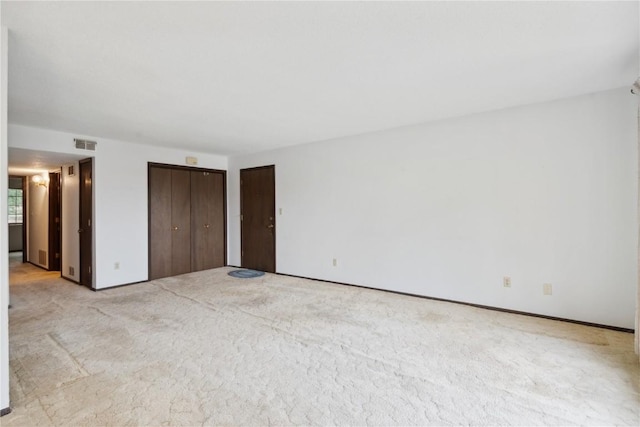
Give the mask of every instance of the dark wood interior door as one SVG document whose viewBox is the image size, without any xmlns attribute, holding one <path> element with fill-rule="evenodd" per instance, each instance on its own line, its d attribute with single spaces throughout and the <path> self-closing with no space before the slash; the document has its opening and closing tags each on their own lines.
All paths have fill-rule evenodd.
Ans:
<svg viewBox="0 0 640 427">
<path fill-rule="evenodd" d="M 191 271 L 197 271 L 225 266 L 224 203 L 224 174 L 205 171 L 191 171 L 191 229 L 192 233 L 191 244 Z"/>
<path fill-rule="evenodd" d="M 49 197 L 49 222 L 48 226 L 49 232 L 49 240 L 48 247 L 49 261 L 48 263 L 50 271 L 61 271 L 61 265 L 61 190 L 60 179 L 61 173 L 49 173 L 49 185 L 48 189 Z"/>
<path fill-rule="evenodd" d="M 171 169 L 171 218 L 172 226 L 171 249 L 171 275 L 177 275 L 187 273 L 191 271 L 191 213 L 190 207 L 191 203 L 190 188 L 191 177 L 190 171 L 179 169 Z"/>
<path fill-rule="evenodd" d="M 149 279 L 151 280 L 171 276 L 172 263 L 171 240 L 172 236 L 171 207 L 171 197 L 172 193 L 171 178 L 171 170 L 166 168 L 154 167 L 149 167 Z"/>
<path fill-rule="evenodd" d="M 79 195 L 80 212 L 79 219 L 80 261 L 80 273 L 79 271 L 80 284 L 92 288 L 93 286 L 93 253 L 92 210 L 92 158 L 79 161 L 80 184 Z"/>
<path fill-rule="evenodd" d="M 276 272 L 275 245 L 275 165 L 256 168 L 240 170 L 241 192 L 241 251 L 242 267 L 269 272 Z"/>
</svg>

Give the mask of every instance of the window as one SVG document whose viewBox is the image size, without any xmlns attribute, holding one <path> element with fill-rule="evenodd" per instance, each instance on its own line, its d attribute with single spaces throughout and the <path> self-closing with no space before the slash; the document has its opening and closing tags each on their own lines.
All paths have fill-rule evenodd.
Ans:
<svg viewBox="0 0 640 427">
<path fill-rule="evenodd" d="M 23 224 L 23 189 L 9 189 L 8 202 L 8 222 L 11 224 Z"/>
</svg>

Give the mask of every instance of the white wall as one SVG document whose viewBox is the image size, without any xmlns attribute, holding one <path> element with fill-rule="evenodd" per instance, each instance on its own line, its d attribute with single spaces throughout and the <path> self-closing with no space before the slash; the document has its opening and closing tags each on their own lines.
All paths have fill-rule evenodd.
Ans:
<svg viewBox="0 0 640 427">
<path fill-rule="evenodd" d="M 97 289 L 141 281 L 148 280 L 148 258 L 147 163 L 151 162 L 184 165 L 186 156 L 196 156 L 199 160 L 198 167 L 227 170 L 227 158 L 222 156 L 154 147 L 84 135 L 60 132 L 11 124 L 9 128 L 8 142 L 11 147 L 62 153 L 79 154 L 86 153 L 87 157 L 94 157 L 94 173 L 93 177 L 94 193 L 94 282 Z M 96 152 L 75 149 L 74 138 L 87 138 L 98 142 Z M 119 263 L 120 267 L 117 271 L 114 263 Z"/>
<path fill-rule="evenodd" d="M 634 345 L 635 351 L 640 361 L 640 250 L 639 250 L 637 263 L 638 269 L 638 284 L 636 304 Z M 638 103 L 637 108 L 637 142 L 639 148 L 640 146 L 640 94 L 636 94 L 636 99 Z M 638 207 L 637 211 L 638 217 L 638 225 L 637 229 L 638 235 L 638 244 L 640 247 L 640 192 L 638 193 Z M 638 175 L 639 191 L 640 191 L 640 174 Z M 640 170 L 640 155 L 638 159 Z"/>
<path fill-rule="evenodd" d="M 636 284 L 636 217 L 637 157 L 635 117 L 635 101 L 627 88 L 558 101 L 528 106 L 244 156 L 229 159 L 229 264 L 240 265 L 239 168 L 276 164 L 276 205 L 284 211 L 277 218 L 277 272 L 285 273 L 623 327 L 633 328 Z M 543 283 L 553 284 L 553 296 L 542 295 Z M 503 275 L 512 277 L 512 288 L 503 288 Z M 332 258 L 339 260 L 336 268 L 332 266 Z"/>
<path fill-rule="evenodd" d="M 27 257 L 27 261 L 44 268 L 48 270 L 48 245 L 49 241 L 48 237 L 49 201 L 49 197 L 48 186 L 43 186 L 33 182 L 32 176 L 28 176 L 27 207 L 28 220 L 27 225 L 27 246 L 28 250 Z M 44 264 L 39 262 L 39 252 L 44 251 L 46 255 Z"/>
<path fill-rule="evenodd" d="M 63 277 L 79 282 L 79 235 L 77 231 L 79 227 L 79 162 L 72 162 L 62 166 L 61 180 L 61 273 Z M 69 175 L 69 166 L 73 166 L 74 174 Z M 70 271 L 71 266 L 73 269 L 73 275 Z"/>
<path fill-rule="evenodd" d="M 6 233 L 0 233 L 0 410 L 8 409 L 10 404 L 9 385 L 8 308 L 9 302 L 8 249 L 8 239 Z M 0 200 L 7 200 L 8 194 L 8 170 L 7 155 L 8 151 L 7 134 L 8 64 L 8 30 L 3 26 L 0 30 Z M 0 218 L 7 218 L 8 213 L 7 204 L 3 201 L 0 205 Z M 3 9 L 0 2 L 0 14 Z"/>
</svg>

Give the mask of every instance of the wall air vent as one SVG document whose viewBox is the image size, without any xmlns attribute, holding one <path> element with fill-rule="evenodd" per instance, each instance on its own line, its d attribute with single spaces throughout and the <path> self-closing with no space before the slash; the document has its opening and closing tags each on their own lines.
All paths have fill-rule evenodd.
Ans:
<svg viewBox="0 0 640 427">
<path fill-rule="evenodd" d="M 95 151 L 97 143 L 98 142 L 88 140 L 80 139 L 74 139 L 76 149 L 82 149 L 86 150 Z"/>
</svg>

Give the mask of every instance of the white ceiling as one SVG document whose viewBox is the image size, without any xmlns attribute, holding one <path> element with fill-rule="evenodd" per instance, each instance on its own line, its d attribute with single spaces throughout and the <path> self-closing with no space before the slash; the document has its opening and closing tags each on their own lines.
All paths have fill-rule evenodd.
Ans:
<svg viewBox="0 0 640 427">
<path fill-rule="evenodd" d="M 638 2 L 299 2 L 2 2 L 2 24 L 10 29 L 9 92 L 9 122 L 97 136 L 229 155 L 329 139 L 456 116 L 628 86 L 638 77 L 639 25 Z"/>
<path fill-rule="evenodd" d="M 85 155 L 82 156 L 78 155 L 37 151 L 9 147 L 8 150 L 9 166 L 8 171 L 9 175 L 23 176 L 37 174 L 50 171 L 59 170 L 61 166 L 88 157 Z"/>
</svg>

